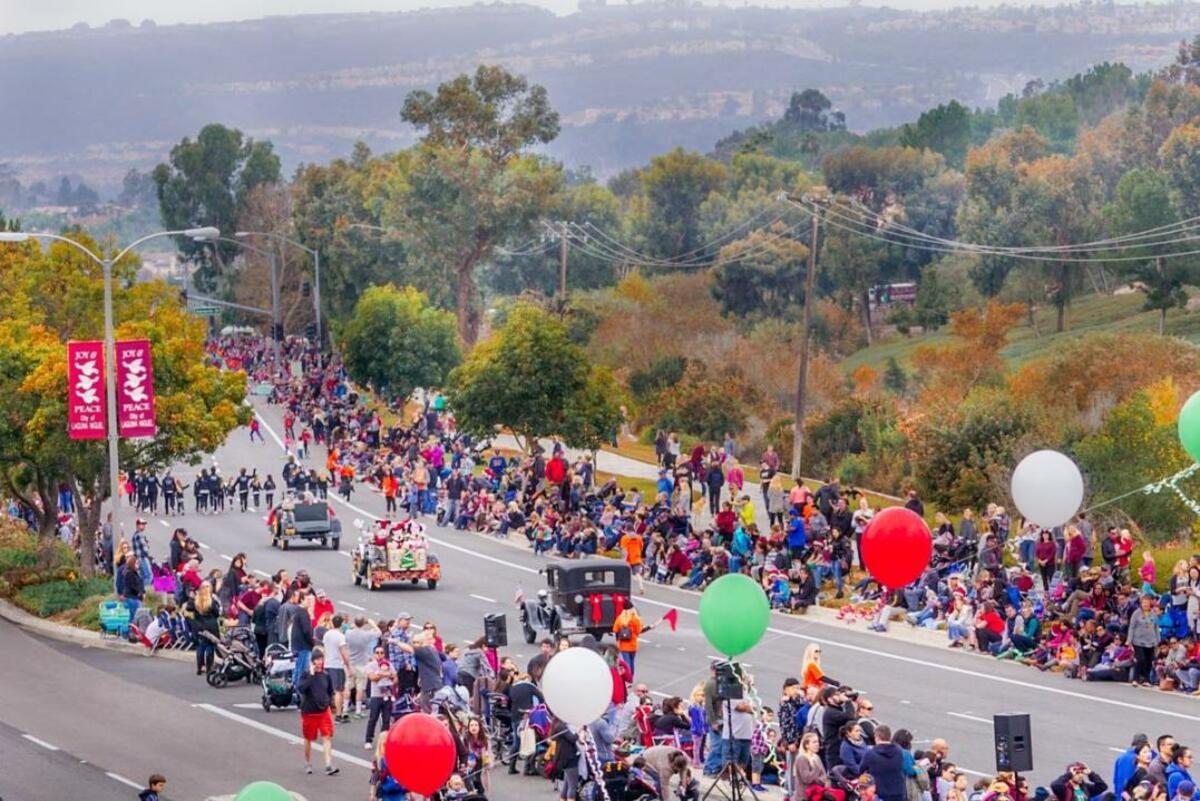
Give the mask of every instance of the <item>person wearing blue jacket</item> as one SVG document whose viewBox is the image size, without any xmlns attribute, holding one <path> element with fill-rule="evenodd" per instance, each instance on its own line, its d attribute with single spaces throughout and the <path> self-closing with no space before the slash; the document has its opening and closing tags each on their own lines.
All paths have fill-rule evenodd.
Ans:
<svg viewBox="0 0 1200 801">
<path fill-rule="evenodd" d="M 1114 762 L 1112 787 L 1120 789 L 1125 787 L 1136 770 L 1136 753 L 1143 746 L 1148 745 L 1148 735 L 1141 733 L 1133 735 L 1131 746 L 1119 755 Z"/>
<path fill-rule="evenodd" d="M 1166 769 L 1167 789 L 1168 798 L 1173 799 L 1177 794 L 1179 786 L 1184 782 L 1195 784 L 1190 772 L 1193 762 L 1193 750 L 1183 745 L 1177 744 L 1175 748 L 1172 765 Z"/>
<path fill-rule="evenodd" d="M 861 725 L 856 721 L 851 721 L 843 726 L 841 743 L 839 753 L 841 764 L 845 767 L 847 775 L 852 778 L 857 778 L 862 772 L 862 762 L 871 745 L 867 742 Z"/>
<path fill-rule="evenodd" d="M 794 560 L 801 560 L 807 544 L 807 540 L 804 520 L 799 511 L 793 508 L 790 513 L 787 534 L 787 545 L 790 557 Z"/>
</svg>

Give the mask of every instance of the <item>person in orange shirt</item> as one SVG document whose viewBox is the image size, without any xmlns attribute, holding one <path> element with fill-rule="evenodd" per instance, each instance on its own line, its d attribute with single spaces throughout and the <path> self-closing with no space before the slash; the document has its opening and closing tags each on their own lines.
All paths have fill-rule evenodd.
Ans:
<svg viewBox="0 0 1200 801">
<path fill-rule="evenodd" d="M 644 542 L 643 537 L 630 529 L 619 539 L 619 545 L 624 555 L 625 560 L 630 567 L 633 575 L 637 581 L 639 589 L 639 594 L 645 595 L 643 572 L 643 564 Z"/>
<path fill-rule="evenodd" d="M 381 488 L 386 501 L 385 514 L 390 515 L 396 513 L 397 509 L 396 502 L 396 498 L 398 487 L 398 483 L 392 472 L 386 472 L 383 477 L 381 483 Z"/>
<path fill-rule="evenodd" d="M 641 619 L 634 607 L 630 605 L 621 612 L 615 620 L 612 629 L 617 641 L 617 647 L 621 657 L 628 667 L 631 675 L 635 673 L 635 664 L 639 638 L 644 631 Z"/>
<path fill-rule="evenodd" d="M 821 656 L 821 646 L 815 643 L 810 643 L 806 649 L 803 657 L 801 678 L 805 691 L 814 686 L 819 690 L 827 684 L 839 685 L 835 682 L 826 679 L 820 664 Z"/>
</svg>

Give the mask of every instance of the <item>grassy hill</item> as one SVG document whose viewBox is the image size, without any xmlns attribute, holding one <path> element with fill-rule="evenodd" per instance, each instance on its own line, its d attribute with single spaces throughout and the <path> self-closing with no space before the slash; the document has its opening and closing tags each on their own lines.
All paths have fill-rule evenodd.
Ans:
<svg viewBox="0 0 1200 801">
<path fill-rule="evenodd" d="M 1110 333 L 1133 331 L 1157 332 L 1158 313 L 1142 311 L 1143 297 L 1140 293 L 1122 295 L 1102 295 L 1090 294 L 1079 297 L 1068 309 L 1067 330 L 1061 333 L 1054 333 L 1055 310 L 1050 306 L 1040 307 L 1036 314 L 1038 336 L 1027 322 L 1015 329 L 1003 354 L 1012 366 L 1019 365 L 1049 353 L 1057 346 L 1086 334 L 1101 332 Z M 848 373 L 863 365 L 882 371 L 893 356 L 902 365 L 908 368 L 914 349 L 926 344 L 942 344 L 950 340 L 948 330 L 944 328 L 936 332 L 908 336 L 892 333 L 848 357 L 840 366 Z M 1173 310 L 1167 316 L 1166 335 L 1180 337 L 1200 344 L 1200 310 Z"/>
</svg>

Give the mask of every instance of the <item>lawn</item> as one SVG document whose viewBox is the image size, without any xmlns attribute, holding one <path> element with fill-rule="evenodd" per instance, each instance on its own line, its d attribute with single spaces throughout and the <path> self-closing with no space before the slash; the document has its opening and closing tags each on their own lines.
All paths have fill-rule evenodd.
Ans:
<svg viewBox="0 0 1200 801">
<path fill-rule="evenodd" d="M 1055 311 L 1051 306 L 1041 306 L 1036 314 L 1039 335 L 1035 335 L 1027 319 L 1014 330 L 1003 354 L 1014 367 L 1047 354 L 1060 344 L 1073 340 L 1086 333 L 1137 331 L 1151 333 L 1157 332 L 1158 312 L 1142 311 L 1143 297 L 1140 293 L 1121 295 L 1098 295 L 1091 293 L 1080 297 L 1067 309 L 1067 331 L 1054 333 Z M 846 358 L 841 364 L 846 374 L 863 365 L 882 371 L 892 356 L 903 365 L 910 365 L 912 352 L 923 344 L 938 345 L 952 340 L 948 330 L 944 328 L 936 332 L 906 337 L 899 334 L 891 334 Z M 1200 343 L 1200 312 L 1176 309 L 1168 312 L 1166 334 Z"/>
</svg>

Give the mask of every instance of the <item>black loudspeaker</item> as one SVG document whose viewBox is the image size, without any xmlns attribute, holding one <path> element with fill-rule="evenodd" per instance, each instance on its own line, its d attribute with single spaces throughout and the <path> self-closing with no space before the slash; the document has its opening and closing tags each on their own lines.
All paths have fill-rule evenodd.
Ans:
<svg viewBox="0 0 1200 801">
<path fill-rule="evenodd" d="M 716 698 L 720 700 L 738 700 L 744 698 L 744 690 L 739 675 L 739 669 L 734 662 L 726 662 L 715 665 L 716 677 Z"/>
<path fill-rule="evenodd" d="M 506 615 L 502 613 L 489 614 L 484 616 L 484 629 L 486 645 L 491 648 L 504 647 L 508 645 L 506 619 Z"/>
<path fill-rule="evenodd" d="M 1013 714 L 1011 715 L 993 715 L 996 763 L 997 772 L 1027 772 L 1033 769 L 1030 715 L 1026 714 Z"/>
</svg>

